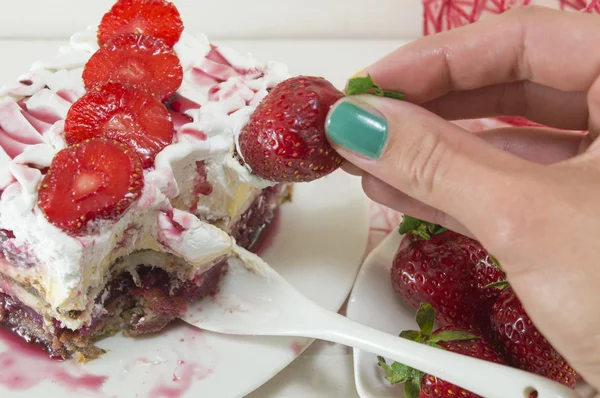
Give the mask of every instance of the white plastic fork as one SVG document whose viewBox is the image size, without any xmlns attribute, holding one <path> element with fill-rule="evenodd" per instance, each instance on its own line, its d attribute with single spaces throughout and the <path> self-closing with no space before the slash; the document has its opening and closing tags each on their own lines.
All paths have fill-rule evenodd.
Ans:
<svg viewBox="0 0 600 398">
<path fill-rule="evenodd" d="M 222 282 L 220 291 L 214 298 L 203 300 L 191 306 L 182 319 L 193 326 L 213 332 L 236 335 L 284 336 L 305 337 L 324 340 L 364 350 L 402 363 L 452 383 L 481 396 L 489 398 L 528 398 L 533 391 L 537 391 L 538 398 L 581 398 L 576 392 L 561 384 L 531 373 L 416 343 L 360 324 L 334 312 L 324 309 L 301 294 L 273 269 L 257 256 L 243 249 L 236 249 L 243 262 L 236 258 L 230 260 L 229 271 Z"/>
</svg>

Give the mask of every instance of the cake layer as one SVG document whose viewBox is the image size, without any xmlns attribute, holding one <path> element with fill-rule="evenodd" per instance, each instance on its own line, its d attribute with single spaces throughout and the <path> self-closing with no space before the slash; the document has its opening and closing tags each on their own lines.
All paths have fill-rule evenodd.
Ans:
<svg viewBox="0 0 600 398">
<path fill-rule="evenodd" d="M 104 273 L 95 276 L 99 280 L 94 285 L 90 285 L 87 291 L 81 292 L 79 296 L 86 297 L 85 306 L 80 309 L 66 309 L 62 307 L 56 308 L 46 301 L 46 294 L 38 288 L 39 284 L 31 283 L 35 278 L 36 272 L 28 274 L 28 270 L 35 270 L 36 266 L 28 266 L 19 251 L 14 250 L 14 236 L 8 231 L 0 229 L 0 290 L 25 304 L 43 316 L 47 324 L 51 325 L 58 321 L 63 327 L 75 330 L 88 326 L 96 314 L 98 297 L 115 276 L 124 273 L 135 274 L 136 267 L 141 264 L 165 271 L 182 281 L 191 281 L 196 279 L 199 275 L 209 271 L 211 267 L 233 255 L 233 248 L 212 260 L 196 264 L 191 264 L 181 257 L 168 253 L 145 249 L 140 249 L 122 256 L 115 252 L 113 261 L 106 265 Z M 265 226 L 272 220 L 275 209 L 281 204 L 290 199 L 291 191 L 288 185 L 280 185 L 264 190 L 245 210 L 230 230 L 232 238 L 217 227 L 210 227 L 232 241 L 237 241 L 241 247 L 251 248 L 258 239 Z M 131 231 L 123 234 L 125 240 L 139 236 L 139 232 Z M 127 242 L 121 246 L 134 247 L 137 245 Z M 26 261 L 32 261 L 27 256 Z M 30 282 L 23 282 L 24 278 Z M 189 218 L 193 217 L 186 213 Z"/>
<path fill-rule="evenodd" d="M 80 362 L 94 359 L 105 352 L 93 344 L 98 340 L 115 334 L 123 330 L 128 336 L 137 336 L 157 332 L 185 313 L 188 301 L 196 301 L 216 293 L 222 276 L 227 271 L 227 260 L 221 260 L 207 271 L 198 275 L 194 279 L 183 281 L 161 269 L 141 265 L 116 275 L 102 291 L 95 304 L 96 311 L 89 325 L 75 330 L 63 327 L 59 321 L 50 321 L 35 310 L 28 304 L 9 294 L 0 292 L 0 327 L 7 327 L 28 341 L 34 342 L 42 346 L 52 356 L 65 359 L 74 358 Z"/>
<path fill-rule="evenodd" d="M 79 361 L 93 359 L 103 352 L 92 344 L 99 339 L 124 330 L 126 334 L 133 336 L 157 332 L 184 313 L 189 302 L 198 300 L 217 292 L 222 274 L 227 270 L 228 257 L 194 268 L 174 255 L 147 250 L 133 253 L 116 261 L 112 266 L 102 286 L 86 295 L 93 298 L 85 311 L 58 312 L 41 299 L 35 289 L 21 284 L 9 276 L 0 272 L 0 327 L 8 327 L 26 339 L 41 344 L 51 355 L 66 358 L 74 357 Z M 243 248 L 250 248 L 261 239 L 267 224 L 272 221 L 278 206 L 290 198 L 289 186 L 281 185 L 263 191 L 238 219 L 231 232 Z M 0 264 L 3 270 L 12 266 L 7 258 L 1 258 Z"/>
<path fill-rule="evenodd" d="M 74 236 L 54 226 L 46 219 L 38 206 L 37 190 L 56 153 L 67 146 L 63 136 L 65 117 L 71 105 L 85 93 L 82 78 L 82 70 L 92 54 L 98 50 L 95 27 L 73 36 L 69 45 L 61 48 L 58 56 L 52 60 L 36 63 L 17 85 L 0 90 L 0 242 L 4 261 L 0 262 L 0 271 L 8 281 L 32 294 L 62 326 L 74 330 L 90 319 L 78 317 L 72 320 L 67 314 L 90 314 L 97 295 L 120 265 L 134 260 L 139 253 L 154 252 L 158 263 L 161 258 L 176 258 L 169 264 L 178 269 L 177 273 L 191 278 L 222 259 L 234 254 L 235 240 L 230 234 L 251 206 L 275 185 L 252 175 L 235 157 L 236 137 L 257 105 L 272 87 L 287 77 L 286 67 L 272 62 L 260 63 L 249 56 L 243 56 L 230 49 L 212 46 L 203 34 L 193 35 L 185 31 L 174 48 L 184 70 L 183 84 L 167 105 L 174 120 L 176 129 L 174 141 L 157 155 L 153 167 L 144 171 L 144 189 L 140 196 L 119 219 L 93 223 L 86 234 Z M 287 196 L 288 185 L 276 189 L 282 198 Z"/>
</svg>

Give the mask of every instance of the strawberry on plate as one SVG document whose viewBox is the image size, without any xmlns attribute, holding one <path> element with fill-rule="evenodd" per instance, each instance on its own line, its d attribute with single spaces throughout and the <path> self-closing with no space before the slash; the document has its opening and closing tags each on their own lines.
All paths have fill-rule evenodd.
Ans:
<svg viewBox="0 0 600 398">
<path fill-rule="evenodd" d="M 516 367 L 548 378 L 561 383 L 574 389 L 578 376 L 574 370 L 558 352 L 549 343 L 532 322 L 512 288 L 505 286 L 500 296 L 494 305 L 490 316 L 494 337 L 503 346 L 507 359 Z"/>
<path fill-rule="evenodd" d="M 95 53 L 86 64 L 83 74 L 83 78 L 86 90 L 90 91 L 94 88 L 110 82 L 120 83 L 142 89 L 156 96 L 163 101 L 167 100 L 181 85 L 183 78 L 183 72 L 179 59 L 171 48 L 161 40 L 150 36 L 130 33 L 115 36 Z"/>
<path fill-rule="evenodd" d="M 71 233 L 84 232 L 90 221 L 115 218 L 127 210 L 130 205 L 139 195 L 143 187 L 143 175 L 141 162 L 135 152 L 124 144 L 104 139 L 92 139 L 60 151 L 53 160 L 48 172 L 42 181 L 38 193 L 39 206 L 49 221 L 54 225 Z"/>
<path fill-rule="evenodd" d="M 330 145 L 325 134 L 325 119 L 331 106 L 345 95 L 324 78 L 300 76 L 286 80 L 274 87 L 258 106 L 241 132 L 239 139 L 242 160 L 251 168 L 253 174 L 274 182 L 305 182 L 317 179 L 334 171 L 343 163 L 343 159 Z"/>
<path fill-rule="evenodd" d="M 104 15 L 98 29 L 98 40 L 100 45 L 106 44 L 113 36 L 124 33 L 134 33 L 147 35 L 162 39 L 169 46 L 174 46 L 179 39 L 183 30 L 183 23 L 180 15 L 175 5 L 168 1 L 164 0 L 118 0 L 109 11 Z"/>
<path fill-rule="evenodd" d="M 495 301 L 500 294 L 499 290 L 488 285 L 504 280 L 505 276 L 497 263 L 477 241 L 439 226 L 421 221 L 405 215 L 399 233 L 406 234 L 395 256 L 391 272 L 391 278 L 394 289 L 403 300 L 414 308 L 418 308 L 422 302 L 429 302 L 436 311 L 438 322 L 442 325 L 452 325 L 481 333 L 487 337 L 489 332 L 489 314 Z"/>
<path fill-rule="evenodd" d="M 433 330 L 434 326 L 435 312 L 430 304 L 424 303 L 419 306 L 416 318 L 420 329 L 419 331 L 403 331 L 399 336 L 407 339 L 464 355 L 496 363 L 506 365 L 505 361 L 488 341 L 470 332 L 460 328 L 449 326 Z M 449 397 L 475 398 L 479 396 L 438 378 L 407 366 L 398 362 L 388 365 L 383 357 L 378 357 L 379 365 L 387 374 L 386 378 L 391 384 L 404 383 L 404 396 L 408 398 Z"/>
<path fill-rule="evenodd" d="M 109 83 L 94 89 L 83 96 L 73 104 L 67 114 L 65 125 L 65 138 L 68 144 L 72 145 L 96 137 L 102 137 L 116 140 L 134 148 L 140 157 L 144 168 L 152 167 L 155 156 L 164 148 L 172 142 L 174 133 L 173 121 L 167 109 L 159 99 L 144 91 L 116 83 Z"/>
</svg>

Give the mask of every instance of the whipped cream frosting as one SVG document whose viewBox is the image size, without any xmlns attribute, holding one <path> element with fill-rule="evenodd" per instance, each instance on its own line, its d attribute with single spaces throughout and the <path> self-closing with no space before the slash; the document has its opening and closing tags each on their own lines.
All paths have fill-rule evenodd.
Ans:
<svg viewBox="0 0 600 398">
<path fill-rule="evenodd" d="M 0 261 L 0 271 L 18 281 L 34 286 L 50 307 L 45 310 L 63 322 L 63 327 L 82 327 L 81 321 L 62 316 L 68 310 L 86 311 L 95 299 L 87 295 L 104 284 L 107 271 L 116 260 L 141 250 L 154 250 L 182 257 L 190 266 L 190 272 L 204 264 L 234 253 L 236 242 L 225 232 L 185 210 L 191 210 L 206 220 L 233 217 L 262 189 L 275 184 L 255 176 L 234 158 L 239 133 L 258 104 L 267 95 L 267 90 L 288 77 L 287 67 L 275 62 L 260 63 L 249 55 L 242 55 L 231 49 L 212 46 L 204 34 L 193 35 L 185 31 L 174 48 L 184 69 L 184 80 L 171 105 L 176 129 L 175 141 L 156 156 L 154 168 L 145 171 L 145 184 L 142 196 L 117 220 L 97 221 L 92 235 L 72 236 L 53 226 L 44 217 L 37 204 L 37 188 L 56 153 L 67 146 L 62 135 L 66 115 L 72 103 L 85 93 L 82 76 L 84 65 L 98 48 L 95 27 L 72 36 L 69 45 L 62 47 L 54 59 L 35 63 L 29 72 L 21 77 L 17 85 L 0 89 L 0 228 L 11 231 L 14 236 L 8 243 L 34 263 L 12 265 Z M 201 165 L 212 192 L 200 194 L 193 191 Z"/>
</svg>

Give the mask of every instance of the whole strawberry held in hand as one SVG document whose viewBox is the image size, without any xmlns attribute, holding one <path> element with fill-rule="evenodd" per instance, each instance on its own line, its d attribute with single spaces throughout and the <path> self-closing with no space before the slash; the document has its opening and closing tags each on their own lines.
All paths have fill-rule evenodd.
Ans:
<svg viewBox="0 0 600 398">
<path fill-rule="evenodd" d="M 444 327 L 434 331 L 435 311 L 430 304 L 424 303 L 419 306 L 416 318 L 420 331 L 403 331 L 399 336 L 407 339 L 464 355 L 504 365 L 507 363 L 488 341 L 463 329 L 451 326 Z M 438 378 L 396 362 L 388 366 L 384 358 L 378 357 L 379 365 L 387 374 L 386 378 L 391 384 L 404 383 L 404 398 L 450 397 L 475 398 L 479 396 Z"/>
<path fill-rule="evenodd" d="M 325 127 L 325 120 L 330 108 L 345 95 L 324 78 L 309 76 L 298 76 L 286 80 L 275 86 L 258 106 L 240 133 L 239 144 L 241 160 L 248 166 L 253 174 L 270 181 L 279 182 L 309 182 L 330 174 L 341 166 L 345 161 L 331 146 L 326 138 Z M 402 99 L 402 94 L 381 90 L 368 76 L 349 80 L 347 95 L 366 94 Z"/>
<path fill-rule="evenodd" d="M 503 280 L 505 276 L 495 261 L 477 241 L 439 226 L 405 216 L 399 232 L 405 235 L 394 259 L 391 274 L 392 283 L 395 290 L 403 300 L 414 308 L 418 308 L 422 302 L 429 302 L 436 310 L 438 322 L 442 325 L 450 325 L 480 332 L 487 336 L 489 329 L 489 314 L 495 301 L 500 294 L 499 290 L 488 285 Z"/>
<path fill-rule="evenodd" d="M 280 182 L 302 182 L 317 179 L 337 169 L 343 162 L 343 158 L 334 151 L 325 136 L 325 119 L 329 110 L 333 104 L 345 95 L 323 78 L 301 76 L 288 79 L 274 87 L 254 112 L 240 134 L 239 143 L 243 160 L 250 166 L 252 173 L 268 180 Z"/>
</svg>

